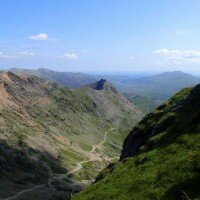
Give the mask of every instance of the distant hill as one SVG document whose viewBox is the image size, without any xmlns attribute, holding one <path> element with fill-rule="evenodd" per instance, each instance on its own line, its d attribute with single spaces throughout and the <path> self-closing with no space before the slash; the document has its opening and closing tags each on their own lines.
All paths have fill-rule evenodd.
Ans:
<svg viewBox="0 0 200 200">
<path fill-rule="evenodd" d="M 187 88 L 182 90 L 174 96 L 166 103 L 160 106 L 152 113 L 147 114 L 140 123 L 136 125 L 125 140 L 120 160 L 118 163 L 111 164 L 98 175 L 94 184 L 88 187 L 82 192 L 75 196 L 73 199 L 78 200 L 97 200 L 108 199 L 108 200 L 119 199 L 154 200 L 152 199 L 169 200 L 200 199 L 200 155 L 199 151 L 200 143 L 200 84 L 192 88 Z"/>
<path fill-rule="evenodd" d="M 123 95 L 127 97 L 126 98 L 139 108 L 144 114 L 146 114 L 153 111 L 154 110 L 163 102 L 160 100 L 158 100 L 149 96 L 145 96 L 134 94 L 125 94 Z"/>
<path fill-rule="evenodd" d="M 169 98 L 181 89 L 185 87 L 188 87 L 193 86 L 199 83 L 200 82 L 200 78 L 194 76 L 189 74 L 178 71 L 173 71 L 175 72 L 166 72 L 158 74 L 153 76 L 136 79 L 127 79 L 127 81 L 124 81 L 122 85 L 118 85 L 121 92 L 128 94 L 134 93 L 139 95 L 148 96 L 149 96 L 158 100 L 165 100 Z"/>
<path fill-rule="evenodd" d="M 116 82 L 112 82 L 119 90 L 122 93 L 132 102 L 137 106 L 145 113 L 146 113 L 153 110 L 154 109 L 159 105 L 170 98 L 173 95 L 181 89 L 185 87 L 190 87 L 200 83 L 200 78 L 189 74 L 178 71 L 173 71 L 175 72 L 166 72 L 155 75 L 154 76 L 138 78 L 132 78 L 122 79 L 122 81 L 117 80 Z"/>
<path fill-rule="evenodd" d="M 11 72 L 1 72 L 0 75 L 0 164 L 0 183 L 0 198 L 4 198 L 19 194 L 21 199 L 31 199 L 30 195 L 49 195 L 56 196 L 56 199 L 63 199 L 59 196 L 63 194 L 67 200 L 70 192 L 79 191 L 84 185 L 92 182 L 95 176 L 106 166 L 119 157 L 123 140 L 127 135 L 129 131 L 143 116 L 140 110 L 119 94 L 109 82 L 103 83 L 101 90 L 87 86 L 76 90 L 71 90 L 66 87 L 58 87 L 58 85 L 38 77 L 24 74 L 19 75 Z M 34 199 L 46 199 L 43 197 L 39 197 Z M 26 192 L 27 188 L 32 188 Z"/>
<path fill-rule="evenodd" d="M 94 82 L 98 80 L 96 78 L 86 74 L 80 73 L 64 72 L 60 72 L 42 68 L 36 70 L 28 69 L 24 69 L 14 68 L 9 70 L 15 73 L 20 74 L 34 75 L 48 80 L 56 83 L 62 86 L 66 86 L 70 88 L 78 88 L 80 87 Z"/>
<path fill-rule="evenodd" d="M 110 82 L 128 99 L 141 110 L 145 113 L 147 113 L 154 110 L 155 108 L 168 99 L 182 88 L 187 87 L 193 86 L 200 82 L 200 78 L 180 71 L 168 72 L 161 73 L 156 75 L 146 77 L 142 77 L 142 73 L 140 76 L 132 74 L 130 75 L 89 75 L 81 73 L 62 72 L 58 72 L 46 69 L 31 70 L 27 69 L 10 69 L 14 72 L 20 74 L 25 74 L 34 75 L 48 80 L 56 83 L 62 86 L 67 86 L 71 88 L 79 88 L 93 83 L 100 79 L 106 79 Z"/>
</svg>

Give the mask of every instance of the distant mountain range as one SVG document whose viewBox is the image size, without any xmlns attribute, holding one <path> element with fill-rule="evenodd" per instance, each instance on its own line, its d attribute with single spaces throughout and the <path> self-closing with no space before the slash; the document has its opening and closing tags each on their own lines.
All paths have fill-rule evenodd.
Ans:
<svg viewBox="0 0 200 200">
<path fill-rule="evenodd" d="M 170 98 L 173 95 L 181 89 L 185 87 L 191 87 L 199 83 L 200 83 L 200 78 L 187 73 L 184 73 L 179 71 L 176 71 L 172 72 L 166 72 L 155 75 L 154 76 L 138 78 L 133 78 L 127 77 L 127 79 L 124 78 L 120 80 L 119 77 L 114 82 L 114 77 L 112 77 L 113 82 L 112 82 L 119 90 L 122 93 L 131 101 L 136 105 L 145 113 L 146 113 L 153 110 L 154 109 L 159 105 Z"/>
<path fill-rule="evenodd" d="M 130 130 L 143 116 L 140 110 L 121 95 L 117 91 L 108 81 L 102 80 L 78 89 L 72 90 L 66 87 L 58 87 L 58 85 L 38 77 L 24 74 L 16 74 L 12 72 L 0 72 L 0 79 L 0 173 L 0 183 L 4 183 L 0 188 L 0 198 L 6 198 L 17 194 L 31 187 L 32 189 L 17 195 L 16 199 L 32 199 L 31 195 L 44 195 L 35 197 L 35 199 L 44 199 L 45 195 L 53 196 L 57 199 L 61 199 L 60 195 L 64 195 L 66 200 L 70 193 L 78 191 L 86 184 L 92 181 L 99 172 L 112 161 L 117 160 L 121 151 L 121 147 L 124 139 Z"/>
<path fill-rule="evenodd" d="M 93 83 L 100 79 L 106 79 L 110 82 L 135 105 L 139 107 L 145 114 L 153 110 L 159 105 L 168 99 L 182 88 L 194 86 L 196 84 L 200 83 L 200 78 L 187 73 L 184 73 L 180 71 L 166 72 L 151 76 L 147 77 L 140 77 L 132 75 L 91 75 L 80 73 L 62 72 L 58 72 L 46 69 L 31 70 L 25 69 L 10 69 L 14 72 L 20 74 L 24 74 L 35 75 L 46 79 L 56 83 L 62 86 L 67 86 L 71 88 L 79 88 L 86 85 Z"/>
<path fill-rule="evenodd" d="M 189 74 L 178 71 L 173 71 L 175 72 L 166 72 L 158 74 L 153 76 L 135 79 L 130 78 L 122 82 L 118 82 L 118 84 L 117 84 L 121 92 L 128 94 L 132 94 L 134 93 L 138 95 L 147 96 L 160 100 L 165 100 L 177 92 L 181 89 L 185 87 L 189 87 L 199 83 L 200 82 L 200 78 Z"/>
<path fill-rule="evenodd" d="M 51 70 L 44 68 L 40 68 L 36 70 L 29 69 L 25 69 L 13 68 L 8 70 L 11 71 L 15 73 L 20 74 L 34 75 L 44 79 L 46 79 L 52 82 L 54 82 L 62 86 L 66 86 L 70 88 L 78 88 L 85 85 L 96 82 L 98 79 L 89 75 L 82 73 L 63 72 L 60 72 Z"/>
</svg>

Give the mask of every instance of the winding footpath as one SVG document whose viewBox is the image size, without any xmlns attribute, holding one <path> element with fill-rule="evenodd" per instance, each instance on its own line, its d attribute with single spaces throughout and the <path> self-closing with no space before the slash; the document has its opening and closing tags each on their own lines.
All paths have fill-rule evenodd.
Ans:
<svg viewBox="0 0 200 200">
<path fill-rule="evenodd" d="M 49 170 L 51 174 L 51 178 L 49 180 L 48 184 L 50 187 L 48 188 L 44 185 L 39 185 L 32 188 L 27 189 L 18 193 L 14 196 L 9 198 L 4 199 L 7 200 L 16 200 L 25 198 L 28 197 L 26 196 L 31 197 L 36 194 L 39 196 L 37 198 L 47 199 L 51 197 L 53 195 L 59 194 L 59 192 L 55 190 L 53 186 L 51 185 L 51 181 L 55 178 L 62 180 L 64 178 L 69 178 L 67 179 L 71 180 L 71 175 L 79 171 L 83 168 L 83 164 L 88 162 L 99 161 L 101 164 L 100 169 L 97 171 L 103 171 L 101 170 L 105 167 L 102 164 L 103 161 L 110 163 L 113 159 L 117 159 L 120 157 L 116 157 L 110 158 L 95 150 L 97 149 L 101 150 L 102 145 L 106 142 L 106 140 L 108 132 L 109 132 L 115 129 L 116 128 L 109 129 L 111 130 L 106 131 L 103 139 L 100 143 L 93 145 L 92 146 L 92 150 L 88 153 L 90 154 L 90 158 L 77 163 L 77 165 L 74 169 L 70 171 L 66 174 L 52 174 L 51 170 Z M 94 180 L 82 180 L 81 183 L 89 184 L 90 183 L 94 182 Z M 71 194 L 70 192 L 63 192 L 64 196 L 69 198 L 70 198 Z M 49 166 L 44 163 L 45 164 L 48 169 L 49 167 Z"/>
<path fill-rule="evenodd" d="M 115 129 L 116 128 L 114 128 L 110 129 L 111 130 L 105 132 L 104 138 L 100 143 L 93 145 L 92 146 L 92 150 L 90 152 L 90 158 L 87 160 L 82 161 L 77 163 L 77 166 L 72 170 L 67 173 L 67 176 L 71 175 L 79 171 L 83 168 L 83 164 L 89 162 L 96 161 L 100 161 L 101 163 L 104 159 L 106 162 L 110 162 L 114 159 L 119 157 L 108 158 L 108 156 L 104 157 L 106 156 L 103 157 L 101 153 L 95 152 L 96 149 L 100 149 L 100 148 L 106 141 L 107 136 L 108 132 L 109 132 Z M 101 165 L 101 169 L 97 171 L 101 171 L 103 167 Z"/>
</svg>

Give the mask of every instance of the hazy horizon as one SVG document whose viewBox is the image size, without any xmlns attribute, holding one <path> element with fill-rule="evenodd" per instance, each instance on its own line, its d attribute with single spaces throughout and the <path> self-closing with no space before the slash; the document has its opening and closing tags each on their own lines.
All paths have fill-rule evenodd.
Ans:
<svg viewBox="0 0 200 200">
<path fill-rule="evenodd" d="M 200 77 L 200 72 L 190 72 L 178 70 L 170 71 L 153 71 L 148 70 L 140 71 L 105 71 L 77 71 L 59 70 L 53 69 L 45 67 L 33 68 L 20 68 L 16 67 L 12 68 L 1 68 L 0 66 L 0 71 L 8 71 L 12 69 L 32 70 L 37 70 L 41 69 L 50 70 L 58 72 L 78 73 L 81 73 L 91 75 L 108 75 L 125 76 L 131 76 L 140 77 L 151 76 L 163 73 L 170 72 L 180 72 L 189 74 L 195 76 Z"/>
</svg>

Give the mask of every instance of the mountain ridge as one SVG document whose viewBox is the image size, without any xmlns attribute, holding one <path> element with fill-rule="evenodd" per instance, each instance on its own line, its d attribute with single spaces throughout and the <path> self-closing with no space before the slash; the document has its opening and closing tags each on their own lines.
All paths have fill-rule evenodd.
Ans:
<svg viewBox="0 0 200 200">
<path fill-rule="evenodd" d="M 78 72 L 60 72 L 52 70 L 45 68 L 40 68 L 35 70 L 31 69 L 24 69 L 14 68 L 8 70 L 18 74 L 23 74 L 39 76 L 41 78 L 46 79 L 52 82 L 54 82 L 60 85 L 61 86 L 66 86 L 70 88 L 78 88 L 80 87 L 94 82 L 98 80 L 97 79 L 93 77 L 93 76 Z"/>
<path fill-rule="evenodd" d="M 117 82 L 113 85 L 116 85 L 119 91 L 124 94 L 127 99 L 128 99 L 140 108 L 144 113 L 149 113 L 147 112 L 152 111 L 158 106 L 166 101 L 173 95 L 183 88 L 188 87 L 194 86 L 199 83 L 200 83 L 200 78 L 187 73 L 184 73 L 180 71 L 176 71 L 172 72 L 165 72 L 151 76 L 132 79 L 134 78 L 126 78 L 128 79 L 121 82 Z"/>
<path fill-rule="evenodd" d="M 111 91 L 107 94 L 106 90 L 101 90 L 99 94 L 95 89 L 91 88 L 85 92 L 85 88 L 74 90 L 65 87 L 61 87 L 56 84 L 38 77 L 23 74 L 21 75 L 10 72 L 0 72 L 0 133 L 0 170 L 1 170 L 0 183 L 3 182 L 5 186 L 0 187 L 0 197 L 6 198 L 14 195 L 28 188 L 33 188 L 38 185 L 46 183 L 53 191 L 57 191 L 55 187 L 68 188 L 68 193 L 80 190 L 86 184 L 92 181 L 96 174 L 113 159 L 119 156 L 123 139 L 128 132 L 128 127 L 130 127 L 142 117 L 142 113 L 127 100 L 127 104 L 119 95 Z M 83 163 L 81 169 L 76 171 L 78 164 L 83 161 L 88 161 Z M 120 109 L 111 112 L 111 108 L 116 108 L 120 105 Z M 17 191 L 12 188 L 14 187 L 20 188 Z M 94 92 L 96 98 L 91 98 Z M 104 107 L 108 101 L 109 107 Z M 29 167 L 32 162 L 32 166 L 29 172 Z"/>
</svg>

